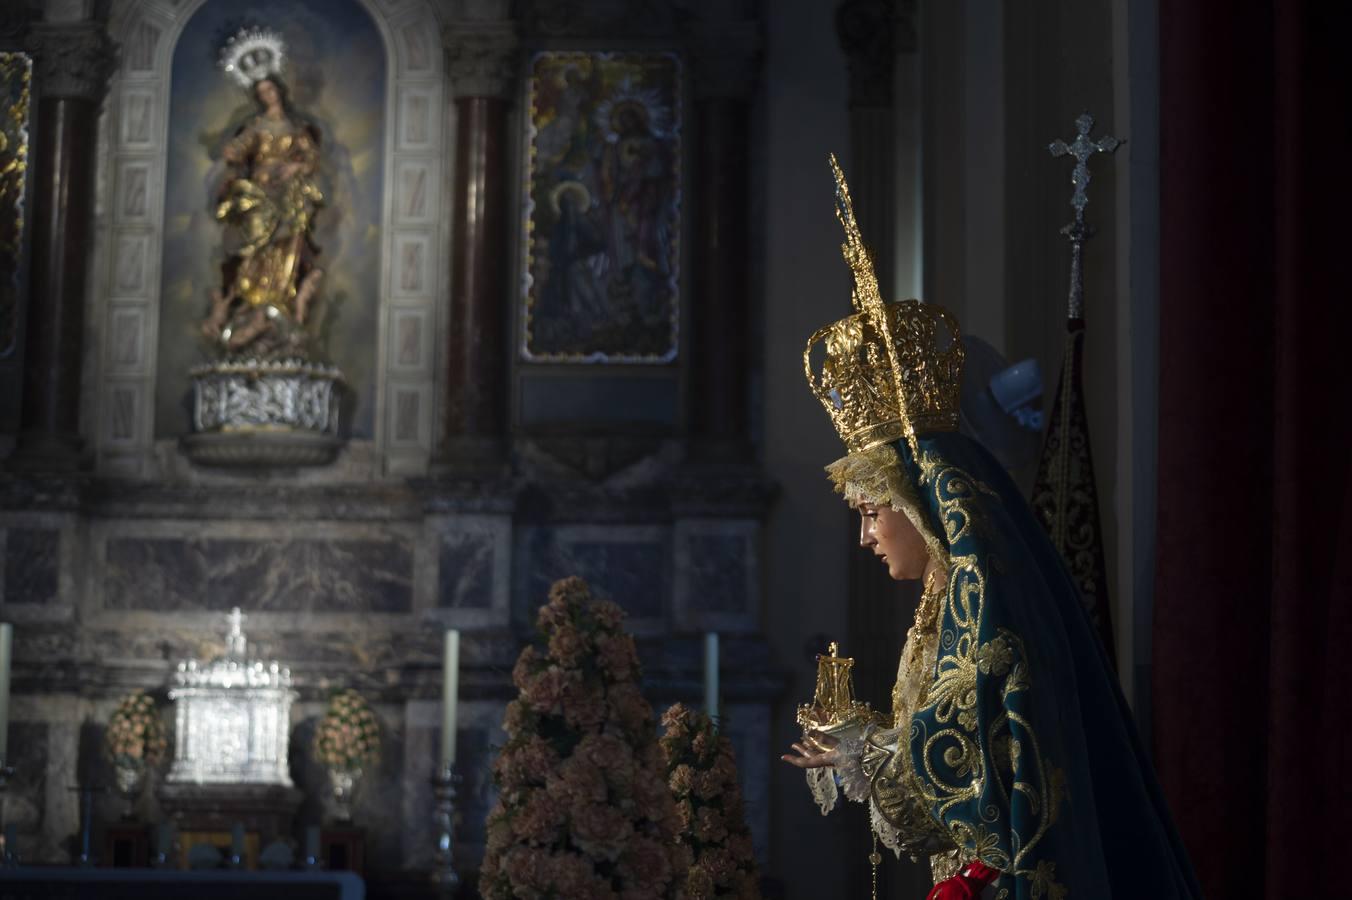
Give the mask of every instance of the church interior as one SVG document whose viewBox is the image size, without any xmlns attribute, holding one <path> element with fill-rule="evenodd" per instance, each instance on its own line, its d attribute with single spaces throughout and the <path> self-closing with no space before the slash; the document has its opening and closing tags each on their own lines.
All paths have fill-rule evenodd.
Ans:
<svg viewBox="0 0 1352 900">
<path fill-rule="evenodd" d="M 856 803 L 824 816 L 800 772 L 780 760 L 804 736 L 801 706 L 822 696 L 822 672 L 848 657 L 855 696 L 880 706 L 890 698 L 920 581 L 893 581 L 822 469 L 842 454 L 803 348 L 823 325 L 866 307 L 841 228 L 856 224 L 883 299 L 938 303 L 953 317 L 965 356 L 957 428 L 996 459 L 1040 520 L 1100 641 L 1074 651 L 1104 658 L 1202 893 L 1215 897 L 1332 897 L 1352 767 L 1352 426 L 1341 362 L 1352 320 L 1340 259 L 1352 178 L 1345 12 L 1316 0 L 4 0 L 0 2 L 0 894 L 17 897 L 926 897 L 937 877 L 922 858 L 881 852 L 867 811 Z M 587 785 L 609 752 L 634 777 L 674 772 L 681 736 L 712 764 L 671 809 L 720 809 L 718 826 L 685 820 L 686 857 L 644 859 L 669 823 L 569 820 L 581 873 L 561 862 L 552 889 L 519 878 L 500 842 L 541 718 L 524 711 L 570 665 L 610 680 L 594 716 L 622 721 L 640 751 L 584 738 L 593 772 L 543 764 L 540 784 Z M 979 897 L 1098 896 L 1039 876 Z M 834 159 L 853 199 L 842 217 Z"/>
</svg>

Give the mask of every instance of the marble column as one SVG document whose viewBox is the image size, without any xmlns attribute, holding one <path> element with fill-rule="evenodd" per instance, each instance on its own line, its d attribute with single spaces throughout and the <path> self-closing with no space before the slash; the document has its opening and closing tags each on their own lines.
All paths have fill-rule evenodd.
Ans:
<svg viewBox="0 0 1352 900">
<path fill-rule="evenodd" d="M 107 88 L 113 60 L 112 44 L 100 24 L 84 23 L 33 26 L 28 45 L 34 58 L 35 132 L 32 147 L 33 164 L 30 287 L 26 314 L 20 432 L 12 464 L 25 468 L 74 469 L 80 465 L 82 442 L 79 432 L 79 408 L 83 346 L 85 289 L 93 226 L 96 133 L 99 104 Z"/>
<path fill-rule="evenodd" d="M 508 329 L 510 297 L 508 187 L 508 110 L 518 68 L 518 39 L 512 22 L 456 22 L 445 30 L 449 78 L 457 116 L 455 147 L 451 290 L 449 322 L 448 374 L 443 444 L 438 461 L 440 468 L 493 466 L 505 459 L 508 407 Z"/>
<path fill-rule="evenodd" d="M 688 421 L 692 457 L 702 461 L 737 462 L 749 459 L 749 261 L 749 105 L 759 65 L 759 40 L 756 22 L 731 22 L 696 25 L 690 32 L 695 111 L 695 146 L 692 200 L 694 220 L 692 257 L 693 283 L 689 320 L 691 329 Z"/>
</svg>

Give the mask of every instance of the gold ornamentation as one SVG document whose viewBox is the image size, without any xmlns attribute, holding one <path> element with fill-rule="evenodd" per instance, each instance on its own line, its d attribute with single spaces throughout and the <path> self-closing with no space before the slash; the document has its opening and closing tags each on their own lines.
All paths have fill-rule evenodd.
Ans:
<svg viewBox="0 0 1352 900">
<path fill-rule="evenodd" d="M 797 714 L 797 722 L 805 731 L 814 730 L 829 733 L 845 731 L 876 721 L 876 716 L 866 702 L 854 699 L 852 673 L 854 658 L 839 657 L 837 642 L 829 643 L 828 654 L 817 656 L 818 671 L 813 703 L 800 705 Z"/>
<path fill-rule="evenodd" d="M 852 303 L 857 312 L 817 331 L 809 340 L 804 355 L 804 369 L 809 383 L 851 453 L 905 438 L 916 459 L 920 457 L 915 435 L 927 431 L 957 430 L 963 351 L 956 321 L 940 307 L 915 300 L 887 303 L 881 298 L 871 256 L 860 234 L 843 173 L 832 155 L 831 164 L 836 179 L 837 215 L 847 235 L 841 250 L 855 277 Z M 824 347 L 825 357 L 819 372 L 814 372 L 811 356 L 818 343 Z"/>
<path fill-rule="evenodd" d="M 314 221 L 325 200 L 317 179 L 322 159 L 316 130 L 288 108 L 281 85 L 264 68 L 266 58 L 280 63 L 280 51 L 250 31 L 242 46 L 232 44 L 237 76 L 242 66 L 266 76 L 249 87 L 259 109 L 222 148 L 228 172 L 214 216 L 230 234 L 231 250 L 222 270 L 223 286 L 212 291 L 208 314 L 201 326 L 202 335 L 222 348 L 229 359 L 247 358 L 271 361 L 310 358 L 312 341 L 320 332 L 317 310 L 323 311 L 318 289 L 325 273 L 317 263 L 318 248 L 314 240 Z"/>
<path fill-rule="evenodd" d="M 4 117 L 0 122 L 0 359 L 10 356 L 16 348 L 20 289 L 19 278 L 25 221 L 24 200 L 29 148 L 28 130 L 32 60 L 24 53 L 0 53 L 0 97 Z"/>
</svg>

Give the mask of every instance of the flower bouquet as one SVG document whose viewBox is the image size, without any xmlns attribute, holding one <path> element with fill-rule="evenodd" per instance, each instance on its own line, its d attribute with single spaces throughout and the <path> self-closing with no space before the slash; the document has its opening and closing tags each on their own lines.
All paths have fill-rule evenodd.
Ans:
<svg viewBox="0 0 1352 900">
<path fill-rule="evenodd" d="M 648 900 L 673 896 L 678 873 L 688 862 L 674 842 L 679 824 L 664 778 L 661 752 L 655 739 L 653 713 L 638 687 L 639 668 L 634 640 L 622 630 L 623 612 L 612 603 L 593 600 L 585 581 L 570 577 L 554 584 L 537 620 L 541 643 L 524 648 L 512 674 L 520 695 L 507 706 L 504 726 L 508 739 L 493 766 L 499 797 L 487 820 L 488 838 L 479 887 L 484 898 L 596 898 L 600 900 Z"/>
<path fill-rule="evenodd" d="M 709 717 L 676 703 L 663 716 L 664 733 L 660 743 L 665 758 L 669 784 L 682 826 L 678 840 L 694 860 L 686 876 L 677 883 L 686 900 L 706 900 L 710 898 L 737 898 L 741 900 L 760 900 L 758 877 L 750 833 L 745 821 L 742 796 L 731 741 L 717 733 Z"/>
<path fill-rule="evenodd" d="M 113 765 L 117 790 L 125 800 L 124 819 L 134 816 L 134 807 L 144 785 L 148 771 L 163 762 L 167 752 L 167 732 L 152 697 L 137 689 L 122 699 L 110 717 L 105 737 L 105 749 Z"/>
<path fill-rule="evenodd" d="M 327 711 L 316 727 L 313 744 L 314 759 L 328 769 L 335 817 L 340 821 L 351 821 L 352 805 L 357 784 L 365 769 L 373 767 L 379 762 L 381 749 L 378 721 L 364 698 L 354 690 L 346 689 L 336 693 L 331 697 Z"/>
</svg>

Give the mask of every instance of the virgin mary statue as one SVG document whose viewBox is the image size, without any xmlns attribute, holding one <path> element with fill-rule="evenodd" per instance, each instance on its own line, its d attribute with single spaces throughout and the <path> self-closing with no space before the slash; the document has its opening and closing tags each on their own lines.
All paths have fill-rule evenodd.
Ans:
<svg viewBox="0 0 1352 900">
<path fill-rule="evenodd" d="M 923 579 L 924 593 L 902 651 L 890 714 L 867 713 L 844 722 L 812 721 L 786 761 L 803 768 L 824 813 L 835 804 L 838 784 L 849 799 L 868 804 L 875 838 L 897 853 L 930 856 L 936 883 L 932 898 L 1014 898 L 1030 900 L 1189 899 L 1201 895 L 1113 674 L 1061 560 L 1005 471 L 981 446 L 957 432 L 962 351 L 956 323 L 941 307 L 916 301 L 884 302 L 856 224 L 847 187 L 836 161 L 837 213 L 846 230 L 845 256 L 855 275 L 854 313 L 814 333 L 804 357 L 808 380 L 846 445 L 847 455 L 826 468 L 836 488 L 861 515 L 861 543 L 880 557 L 894 579 Z"/>
</svg>

